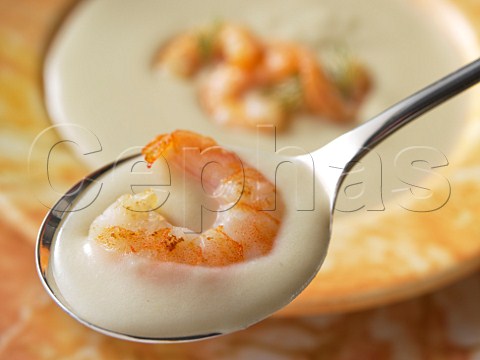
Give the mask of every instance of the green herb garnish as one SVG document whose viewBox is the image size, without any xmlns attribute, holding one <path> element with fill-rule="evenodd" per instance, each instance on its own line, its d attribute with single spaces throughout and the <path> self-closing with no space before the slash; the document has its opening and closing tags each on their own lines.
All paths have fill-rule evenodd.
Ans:
<svg viewBox="0 0 480 360">
<path fill-rule="evenodd" d="M 299 109 L 302 105 L 303 101 L 302 90 L 300 81 L 299 77 L 296 75 L 290 77 L 283 81 L 273 86 L 267 90 L 267 94 L 275 99 L 288 111 L 293 111 Z"/>
</svg>

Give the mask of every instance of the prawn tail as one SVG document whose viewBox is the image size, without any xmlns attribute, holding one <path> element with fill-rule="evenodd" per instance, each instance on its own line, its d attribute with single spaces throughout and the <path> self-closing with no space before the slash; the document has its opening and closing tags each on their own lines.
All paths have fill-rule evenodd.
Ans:
<svg viewBox="0 0 480 360">
<path fill-rule="evenodd" d="M 185 130 L 177 130 L 169 134 L 162 134 L 157 136 L 142 149 L 142 155 L 144 155 L 145 160 L 150 167 L 151 165 L 162 156 L 166 156 L 169 151 L 173 151 L 178 155 L 185 148 L 193 148 L 197 149 L 201 152 L 207 149 L 218 145 L 214 140 L 209 137 L 199 135 L 191 131 Z"/>
<path fill-rule="evenodd" d="M 171 144 L 172 139 L 171 138 L 171 134 L 162 134 L 157 136 L 142 149 L 142 154 L 149 167 L 158 159 L 160 158 L 165 151 Z"/>
</svg>

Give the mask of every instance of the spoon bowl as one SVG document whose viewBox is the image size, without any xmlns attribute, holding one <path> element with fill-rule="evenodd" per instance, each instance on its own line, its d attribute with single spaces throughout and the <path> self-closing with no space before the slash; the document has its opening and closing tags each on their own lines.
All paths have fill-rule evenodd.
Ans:
<svg viewBox="0 0 480 360">
<path fill-rule="evenodd" d="M 343 135 L 311 154 L 303 155 L 292 159 L 308 164 L 313 161 L 313 165 L 316 182 L 322 186 L 329 200 L 330 218 L 331 223 L 338 191 L 347 174 L 358 161 L 377 145 L 399 129 L 424 113 L 480 81 L 480 60 L 475 61 L 403 100 L 357 128 Z M 77 314 L 65 300 L 52 277 L 48 276 L 52 253 L 52 248 L 60 232 L 63 219 L 71 210 L 72 205 L 82 199 L 82 195 L 95 184 L 100 186 L 97 180 L 120 165 L 140 159 L 139 155 L 135 155 L 106 166 L 93 173 L 73 187 L 69 192 L 60 199 L 47 215 L 40 229 L 37 241 L 36 253 L 37 269 L 43 284 L 47 291 L 62 309 L 80 322 L 98 331 L 108 335 L 128 340 L 147 342 L 172 342 L 197 340 L 220 335 L 225 331 L 207 331 L 192 335 L 170 337 L 138 336 L 101 327 L 87 321 Z M 315 274 L 303 279 L 303 285 L 299 290 L 306 286 Z M 325 254 L 318 254 L 318 270 L 323 260 Z M 289 298 L 290 302 L 299 293 L 293 293 Z M 89 206 L 90 202 L 86 201 L 82 206 Z"/>
<path fill-rule="evenodd" d="M 101 333 L 121 339 L 149 343 L 165 343 L 200 340 L 221 335 L 221 333 L 211 333 L 180 337 L 164 338 L 151 338 L 120 333 L 92 324 L 76 314 L 68 303 L 64 298 L 55 281 L 52 277 L 47 276 L 52 253 L 52 247 L 54 243 L 58 228 L 65 216 L 72 210 L 72 206 L 75 202 L 86 190 L 95 185 L 98 184 L 97 180 L 107 173 L 124 164 L 137 161 L 141 161 L 141 155 L 135 154 L 122 159 L 120 161 L 109 164 L 99 169 L 88 176 L 75 185 L 63 196 L 59 200 L 47 214 L 40 228 L 36 249 L 36 267 L 42 283 L 47 292 L 56 303 L 68 314 L 81 323 Z M 90 204 L 84 204 L 85 207 Z"/>
</svg>

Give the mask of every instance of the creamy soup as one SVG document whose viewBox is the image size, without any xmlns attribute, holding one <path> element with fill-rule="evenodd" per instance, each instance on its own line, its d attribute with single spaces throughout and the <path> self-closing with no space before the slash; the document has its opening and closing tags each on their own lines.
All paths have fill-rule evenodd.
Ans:
<svg viewBox="0 0 480 360">
<path fill-rule="evenodd" d="M 454 69 L 477 54 L 472 41 L 459 22 L 443 16 L 450 11 L 454 20 L 455 11 L 443 8 L 440 1 L 371 0 L 361 4 L 356 0 L 289 0 L 274 4 L 270 1 L 246 0 L 167 1 L 147 0 L 143 1 L 89 0 L 80 3 L 55 39 L 46 62 L 46 92 L 48 108 L 55 122 L 83 125 L 97 136 L 102 146 L 102 151 L 80 157 L 94 168 L 110 162 L 131 146 L 144 145 L 155 133 L 186 129 L 209 135 L 225 144 L 250 147 L 259 145 L 263 150 L 272 151 L 271 134 L 260 134 L 245 129 L 232 131 L 212 122 L 198 105 L 195 88 L 190 81 L 182 81 L 175 77 L 158 77 L 151 65 L 159 48 L 174 35 L 219 18 L 246 25 L 262 38 L 297 41 L 314 49 L 320 55 L 336 48 L 347 48 L 373 73 L 374 91 L 361 111 L 360 119 L 365 120 L 412 92 Z M 457 100 L 415 126 L 406 136 L 390 141 L 385 157 L 402 147 L 419 143 L 447 151 L 455 140 L 464 103 Z M 296 146 L 312 151 L 344 132 L 346 128 L 305 116 L 295 121 L 287 132 L 277 134 L 275 147 Z M 78 129 L 64 130 L 66 138 Z M 429 136 L 433 128 L 436 133 L 435 137 Z"/>
<path fill-rule="evenodd" d="M 103 150 L 81 157 L 94 168 L 116 159 L 128 149 L 146 143 L 155 134 L 184 128 L 211 136 L 223 144 L 263 149 L 267 156 L 241 155 L 273 181 L 277 161 L 264 161 L 273 158 L 274 151 L 289 146 L 311 151 L 344 132 L 345 128 L 304 116 L 293 123 L 289 130 L 276 136 L 244 130 L 231 131 L 210 121 L 198 106 L 194 90 L 190 83 L 171 78 L 155 76 L 151 63 L 160 45 L 175 34 L 218 18 L 234 21 L 250 27 L 263 37 L 303 42 L 320 53 L 339 46 L 346 46 L 372 71 L 375 89 L 360 113 L 360 119 L 366 119 L 415 90 L 457 67 L 477 53 L 468 31 L 452 9 L 437 1 L 370 0 L 366 2 L 347 0 L 227 1 L 90 0 L 81 2 L 68 18 L 52 45 L 46 63 L 46 94 L 48 108 L 55 122 L 77 124 L 89 129 L 100 141 Z M 162 165 L 156 165 L 154 175 L 131 174 L 132 164 L 127 162 L 99 180 L 103 185 L 99 197 L 83 210 L 69 213 L 57 234 L 48 276 L 56 282 L 61 295 L 80 318 L 101 327 L 136 336 L 173 337 L 233 331 L 248 326 L 288 303 L 314 275 L 325 253 L 329 234 L 328 200 L 318 185 L 312 194 L 301 182 L 312 178 L 309 166 L 297 164 L 297 172 L 280 172 L 278 182 L 288 208 L 274 250 L 267 256 L 224 268 L 191 267 L 166 263 L 154 264 L 128 257 L 119 262 L 112 261 L 108 254 L 87 240 L 89 226 L 95 218 L 120 195 L 131 192 L 134 186 L 169 183 Z M 398 151 L 412 145 L 432 146 L 447 154 L 453 148 L 464 117 L 466 100 L 461 98 L 411 126 L 379 149 L 385 171 L 384 188 L 387 192 L 398 185 L 390 164 Z M 198 212 L 179 212 L 177 205 L 199 197 L 173 175 L 165 210 L 180 222 L 198 222 Z M 80 209 L 90 202 L 99 190 L 98 185 L 91 187 L 76 207 Z M 75 135 L 66 126 L 62 135 L 68 139 Z M 454 21 L 444 20 L 450 13 Z"/>
<path fill-rule="evenodd" d="M 201 214 L 200 206 L 205 203 L 202 193 L 178 172 L 168 168 L 165 163 L 155 163 L 151 174 L 141 174 L 141 167 L 132 176 L 131 167 L 141 159 L 137 158 L 119 166 L 112 172 L 102 177 L 77 200 L 62 223 L 55 240 L 48 276 L 58 289 L 58 294 L 81 319 L 97 326 L 120 333 L 140 337 L 169 338 L 231 332 L 251 325 L 289 303 L 306 285 L 316 273 L 325 255 L 329 236 L 329 200 L 318 185 L 314 193 L 311 162 L 300 160 L 282 164 L 275 176 L 276 167 L 285 159 L 270 156 L 268 161 L 262 156 L 262 172 L 270 181 L 275 182 L 287 208 L 273 249 L 266 255 L 241 263 L 220 267 L 208 267 L 158 262 L 135 255 L 119 257 L 109 252 L 88 238 L 90 226 L 96 217 L 121 195 L 132 192 L 131 184 L 135 184 L 136 193 L 151 187 L 152 182 L 160 200 L 169 197 L 161 209 L 176 224 L 199 230 Z M 258 156 L 252 152 L 243 152 L 242 157 L 250 162 Z M 204 225 L 208 226 L 210 220 L 206 219 Z M 98 196 L 91 205 L 83 208 Z"/>
</svg>

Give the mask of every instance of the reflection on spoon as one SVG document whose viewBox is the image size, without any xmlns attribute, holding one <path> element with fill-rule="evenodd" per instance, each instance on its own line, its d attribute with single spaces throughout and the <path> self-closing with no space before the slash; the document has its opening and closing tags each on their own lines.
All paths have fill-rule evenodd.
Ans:
<svg viewBox="0 0 480 360">
<path fill-rule="evenodd" d="M 276 240 L 277 244 L 270 255 L 241 264 L 228 267 L 179 267 L 174 269 L 175 277 L 169 278 L 161 275 L 171 271 L 168 263 L 160 264 L 157 270 L 144 274 L 148 283 L 127 277 L 143 266 L 128 261 L 118 265 L 90 263 L 88 255 L 97 251 L 91 247 L 82 247 L 81 238 L 93 220 L 105 208 L 98 199 L 102 196 L 110 203 L 125 190 L 117 190 L 123 186 L 130 192 L 133 184 L 128 175 L 141 158 L 134 156 L 102 168 L 77 185 L 57 203 L 47 216 L 40 230 L 37 246 L 37 267 L 44 286 L 55 301 L 69 314 L 87 326 L 109 335 L 125 339 L 148 342 L 167 342 L 192 340 L 224 334 L 244 328 L 266 317 L 291 301 L 310 281 L 317 272 L 325 255 L 329 237 L 329 227 L 339 186 L 353 165 L 374 147 L 398 129 L 432 108 L 480 81 L 480 61 L 479 59 L 395 105 L 360 127 L 342 136 L 311 154 L 294 157 L 262 157 L 250 150 L 239 151 L 240 157 L 253 165 L 256 154 L 258 166 L 267 177 L 276 171 L 278 164 L 286 161 L 296 164 L 296 175 L 294 180 L 286 173 L 278 180 L 278 188 L 285 198 L 285 213 L 281 230 Z M 298 207 L 298 196 L 288 196 L 298 179 L 306 178 L 313 173 L 315 189 L 311 211 Z M 75 210 L 83 208 L 91 203 L 86 213 Z M 332 166 L 343 168 L 340 174 Z"/>
</svg>

